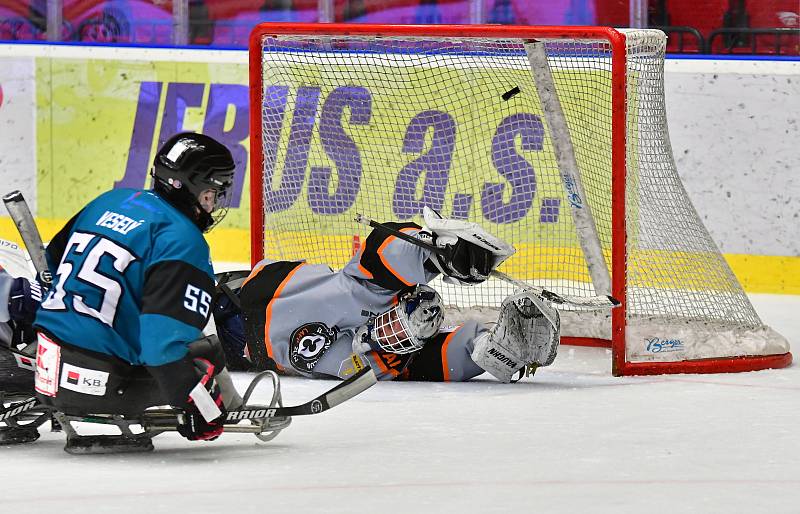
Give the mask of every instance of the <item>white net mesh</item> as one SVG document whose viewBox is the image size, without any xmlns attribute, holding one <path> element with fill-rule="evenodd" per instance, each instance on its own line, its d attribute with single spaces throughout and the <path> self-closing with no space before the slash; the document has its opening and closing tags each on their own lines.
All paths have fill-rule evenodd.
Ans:
<svg viewBox="0 0 800 514">
<path fill-rule="evenodd" d="M 563 294 L 594 295 L 597 277 L 587 266 L 585 240 L 594 241 L 606 269 L 610 269 L 612 244 L 612 166 L 611 45 L 605 41 L 557 39 L 544 41 L 549 66 L 578 166 L 577 186 L 559 172 L 551 129 L 539 98 L 525 42 L 519 39 L 311 36 L 264 36 L 262 39 L 263 92 L 262 118 L 264 167 L 265 256 L 274 259 L 303 259 L 340 268 L 355 252 L 370 230 L 352 221 L 357 212 L 381 221 L 410 220 L 420 223 L 423 204 L 449 217 L 479 222 L 490 232 L 516 246 L 518 252 L 500 268 L 505 273 Z M 630 326 L 647 327 L 634 334 L 640 342 L 652 337 L 666 338 L 671 326 L 688 323 L 707 332 L 721 324 L 735 332 L 760 330 L 761 322 L 691 205 L 676 171 L 669 142 L 663 92 L 664 35 L 658 31 L 627 31 L 627 167 L 626 194 L 628 317 Z M 492 279 L 479 287 L 467 288 L 434 283 L 446 303 L 473 312 L 498 307 L 513 287 Z M 609 337 L 609 315 L 594 315 L 590 319 L 569 312 L 564 318 L 565 334 Z M 572 213 L 582 201 L 590 206 L 594 227 L 578 229 Z M 676 353 L 629 350 L 629 358 L 642 360 L 687 358 Z M 770 352 L 775 349 L 745 347 L 721 352 L 730 355 Z M 575 195 L 576 187 L 582 188 L 584 200 Z"/>
</svg>

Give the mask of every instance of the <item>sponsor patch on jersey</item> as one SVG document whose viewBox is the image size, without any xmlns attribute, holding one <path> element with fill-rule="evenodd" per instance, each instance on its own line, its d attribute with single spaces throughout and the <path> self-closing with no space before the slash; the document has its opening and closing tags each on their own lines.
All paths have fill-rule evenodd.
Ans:
<svg viewBox="0 0 800 514">
<path fill-rule="evenodd" d="M 361 358 L 358 354 L 353 354 L 346 359 L 344 359 L 340 365 L 339 372 L 339 378 L 346 378 L 360 371 L 364 368 L 364 364 Z"/>
<path fill-rule="evenodd" d="M 59 385 L 61 388 L 71 390 L 83 394 L 98 396 L 102 396 L 105 394 L 109 373 L 103 371 L 84 368 L 64 363 L 61 372 L 61 379 Z"/>
<path fill-rule="evenodd" d="M 60 365 L 60 353 L 61 349 L 59 345 L 40 333 L 38 336 L 35 379 L 35 390 L 41 394 L 52 397 L 55 396 L 58 390 L 58 377 Z"/>
<path fill-rule="evenodd" d="M 369 355 L 373 356 L 381 371 L 396 376 L 404 370 L 415 354 L 411 353 L 407 354 L 395 354 L 390 352 L 378 351 L 372 351 Z"/>
<path fill-rule="evenodd" d="M 290 338 L 289 351 L 289 358 L 293 367 L 302 372 L 306 373 L 310 373 L 324 353 L 333 343 L 336 339 L 338 330 L 336 327 L 330 328 L 325 324 L 318 322 L 313 322 L 304 324 L 293 331 Z"/>
</svg>

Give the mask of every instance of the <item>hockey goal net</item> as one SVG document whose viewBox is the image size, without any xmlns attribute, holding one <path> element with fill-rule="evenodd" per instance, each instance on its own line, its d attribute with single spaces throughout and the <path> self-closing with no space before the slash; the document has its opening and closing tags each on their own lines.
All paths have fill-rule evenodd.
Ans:
<svg viewBox="0 0 800 514">
<path fill-rule="evenodd" d="M 370 229 L 353 221 L 357 212 L 381 221 L 414 221 L 420 224 L 424 204 L 448 217 L 474 221 L 515 246 L 518 252 L 500 268 L 510 276 L 564 294 L 590 296 L 610 293 L 623 303 L 610 313 L 563 312 L 563 342 L 611 346 L 614 375 L 738 371 L 787 366 L 791 361 L 787 340 L 763 324 L 695 211 L 679 179 L 670 148 L 663 91 L 664 35 L 661 31 L 574 27 L 418 26 L 262 24 L 253 31 L 250 43 L 251 103 L 251 259 L 305 260 L 340 267 L 356 253 Z M 514 287 L 493 279 L 473 289 L 433 283 L 451 307 L 451 323 L 461 316 L 488 317 Z"/>
</svg>

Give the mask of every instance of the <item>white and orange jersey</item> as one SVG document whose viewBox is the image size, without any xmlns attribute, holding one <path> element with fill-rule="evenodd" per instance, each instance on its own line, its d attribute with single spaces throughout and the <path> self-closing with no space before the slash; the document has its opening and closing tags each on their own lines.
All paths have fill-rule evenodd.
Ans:
<svg viewBox="0 0 800 514">
<path fill-rule="evenodd" d="M 439 272 L 428 262 L 430 252 L 393 236 L 374 230 L 358 254 L 351 259 L 342 270 L 334 272 L 328 266 L 297 261 L 261 261 L 253 270 L 241 288 L 240 299 L 245 321 L 245 337 L 250 359 L 258 368 L 275 368 L 285 372 L 311 377 L 332 377 L 347 378 L 368 363 L 382 379 L 409 379 L 438 381 L 465 380 L 484 372 L 469 359 L 473 339 L 486 329 L 477 323 L 468 323 L 458 329 L 440 333 L 416 353 L 401 355 L 383 352 L 370 352 L 365 355 L 353 355 L 352 340 L 356 331 L 372 317 L 386 311 L 397 302 L 398 293 L 434 279 Z M 421 229 L 415 224 L 390 224 L 412 235 L 417 235 Z"/>
</svg>

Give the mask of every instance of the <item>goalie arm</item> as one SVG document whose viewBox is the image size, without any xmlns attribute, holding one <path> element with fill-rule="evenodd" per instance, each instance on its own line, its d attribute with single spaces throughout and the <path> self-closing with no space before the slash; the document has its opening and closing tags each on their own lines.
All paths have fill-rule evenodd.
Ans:
<svg viewBox="0 0 800 514">
<path fill-rule="evenodd" d="M 433 254 L 428 248 L 415 244 L 407 244 L 409 239 L 419 242 L 430 241 L 429 236 L 422 231 L 422 227 L 413 223 L 387 223 L 386 226 L 391 227 L 391 231 L 374 230 L 367 238 L 360 251 L 343 270 L 345 274 L 367 281 L 394 293 L 411 288 L 419 284 L 426 284 L 438 275 L 439 271 L 434 267 L 426 264 Z"/>
<path fill-rule="evenodd" d="M 370 241 L 391 241 L 395 238 L 406 241 L 419 248 L 416 255 L 417 266 L 424 266 L 427 275 L 425 282 L 419 281 L 415 283 L 426 283 L 441 272 L 445 277 L 445 281 L 463 285 L 472 285 L 485 281 L 494 270 L 516 251 L 512 246 L 490 234 L 476 224 L 460 220 L 444 219 L 428 207 L 424 207 L 424 215 L 426 226 L 422 228 L 414 224 L 380 223 L 359 214 L 355 220 L 360 223 L 368 225 L 376 229 L 368 238 L 360 259 L 362 264 L 370 260 Z M 410 255 L 410 249 L 400 241 L 395 245 Z M 413 233 L 407 228 L 399 227 L 415 227 Z M 415 284 L 404 281 L 406 287 Z"/>
<path fill-rule="evenodd" d="M 548 301 L 555 305 L 590 310 L 604 310 L 617 307 L 621 304 L 616 298 L 606 295 L 601 295 L 590 297 L 560 294 L 528 284 L 523 281 L 514 278 L 493 268 L 489 275 L 512 284 L 521 289 L 531 289 Z M 360 214 L 354 220 L 358 222 L 394 235 L 411 243 L 422 247 L 436 254 L 443 254 L 445 250 L 425 241 L 408 236 L 395 230 L 387 224 L 382 224 Z"/>
</svg>

